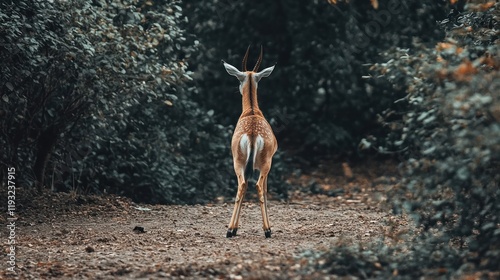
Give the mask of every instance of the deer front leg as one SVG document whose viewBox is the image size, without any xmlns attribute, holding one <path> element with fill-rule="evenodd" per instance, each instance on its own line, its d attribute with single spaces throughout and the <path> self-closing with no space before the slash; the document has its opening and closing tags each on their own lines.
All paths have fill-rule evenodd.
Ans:
<svg viewBox="0 0 500 280">
<path fill-rule="evenodd" d="M 271 230 L 270 225 L 267 208 L 267 173 L 265 173 L 260 176 L 256 186 L 258 191 L 260 207 L 261 208 L 263 223 L 263 228 L 265 235 L 266 239 L 271 237 Z"/>
<path fill-rule="evenodd" d="M 242 201 L 246 192 L 247 188 L 247 184 L 244 180 L 242 176 L 244 176 L 242 174 L 238 174 L 238 188 L 237 195 L 236 195 L 234 208 L 230 223 L 229 224 L 226 236 L 228 238 L 235 236 L 237 232 L 239 221 L 241 209 Z"/>
</svg>

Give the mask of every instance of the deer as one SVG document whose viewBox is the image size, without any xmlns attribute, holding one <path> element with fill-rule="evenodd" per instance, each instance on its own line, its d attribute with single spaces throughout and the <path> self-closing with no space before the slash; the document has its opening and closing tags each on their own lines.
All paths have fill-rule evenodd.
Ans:
<svg viewBox="0 0 500 280">
<path fill-rule="evenodd" d="M 274 69 L 275 65 L 264 69 L 258 73 L 259 67 L 262 61 L 263 52 L 262 45 L 260 51 L 260 55 L 252 71 L 247 71 L 247 62 L 250 46 L 249 46 L 244 56 L 242 63 L 242 71 L 222 60 L 222 62 L 228 74 L 237 78 L 240 82 L 239 89 L 242 99 L 242 112 L 235 127 L 231 142 L 231 148 L 233 160 L 234 170 L 237 177 L 238 187 L 234 205 L 234 209 L 228 227 L 226 237 L 229 238 L 236 236 L 241 212 L 242 202 L 246 192 L 249 181 L 253 176 L 254 170 L 259 170 L 259 175 L 256 185 L 262 216 L 264 233 L 266 238 L 271 238 L 271 231 L 267 207 L 267 179 L 271 168 L 273 156 L 277 150 L 278 146 L 276 138 L 270 125 L 259 108 L 257 97 L 257 92 L 258 84 L 261 79 L 270 75 Z"/>
</svg>

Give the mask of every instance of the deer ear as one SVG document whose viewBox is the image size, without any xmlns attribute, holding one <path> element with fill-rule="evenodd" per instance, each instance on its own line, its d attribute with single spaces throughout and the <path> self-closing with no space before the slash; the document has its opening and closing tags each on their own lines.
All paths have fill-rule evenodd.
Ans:
<svg viewBox="0 0 500 280">
<path fill-rule="evenodd" d="M 261 78 L 266 77 L 267 77 L 271 74 L 275 67 L 276 66 L 272 66 L 267 68 L 266 68 L 259 72 L 253 75 L 255 78 L 256 82 L 259 82 Z"/>
<path fill-rule="evenodd" d="M 226 70 L 229 75 L 234 76 L 239 80 L 242 81 L 246 78 L 246 74 L 245 73 L 240 71 L 235 67 L 223 61 L 222 61 L 224 66 Z"/>
</svg>

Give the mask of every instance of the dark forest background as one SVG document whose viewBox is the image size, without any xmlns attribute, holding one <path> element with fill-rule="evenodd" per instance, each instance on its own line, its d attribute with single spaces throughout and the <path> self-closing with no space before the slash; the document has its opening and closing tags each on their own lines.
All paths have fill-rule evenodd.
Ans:
<svg viewBox="0 0 500 280">
<path fill-rule="evenodd" d="M 432 255 L 447 267 L 458 269 L 465 261 L 486 269 L 494 269 L 500 262 L 500 214 L 499 163 L 500 153 L 499 4 L 489 1 L 408 0 L 292 1 L 225 1 L 81 0 L 59 1 L 18 0 L 0 2 L 0 156 L 2 184 L 7 180 L 7 167 L 16 167 L 19 186 L 38 190 L 75 191 L 86 193 L 117 193 L 147 203 L 203 203 L 221 196 L 231 197 L 237 192 L 229 146 L 232 130 L 241 111 L 241 100 L 235 79 L 227 75 L 220 62 L 221 58 L 238 67 L 247 46 L 251 46 L 249 65 L 255 60 L 260 46 L 264 49 L 263 67 L 277 63 L 275 72 L 259 86 L 259 104 L 275 130 L 280 146 L 269 180 L 271 190 L 285 199 L 289 188 L 284 179 L 298 168 L 297 162 L 315 163 L 320 159 L 341 157 L 362 161 L 365 157 L 390 156 L 400 162 L 402 182 L 388 192 L 389 202 L 395 213 L 409 213 L 422 228 L 421 239 L 412 241 L 411 251 L 420 262 L 406 264 L 399 272 L 415 273 L 417 264 L 436 262 Z M 369 256 L 347 248 L 333 255 L 326 264 L 353 273 L 340 256 L 355 256 L 361 265 Z M 381 261 L 396 262 L 387 248 L 377 248 L 387 253 Z"/>
</svg>

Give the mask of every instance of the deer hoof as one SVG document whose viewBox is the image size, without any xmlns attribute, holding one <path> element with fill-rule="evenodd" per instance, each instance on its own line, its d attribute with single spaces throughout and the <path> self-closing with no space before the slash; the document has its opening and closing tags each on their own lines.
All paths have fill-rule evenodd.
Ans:
<svg viewBox="0 0 500 280">
<path fill-rule="evenodd" d="M 237 228 L 233 229 L 228 229 L 227 232 L 226 237 L 229 238 L 235 236 L 236 236 L 237 232 Z"/>
<path fill-rule="evenodd" d="M 265 229 L 265 236 L 266 238 L 270 238 L 271 236 L 271 229 L 267 229 L 266 231 Z"/>
</svg>

